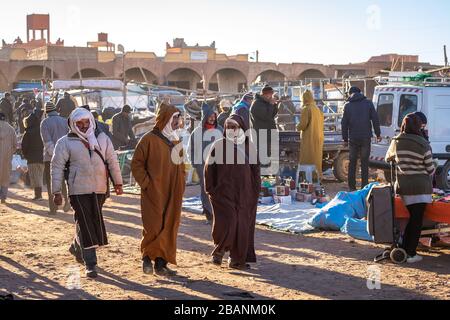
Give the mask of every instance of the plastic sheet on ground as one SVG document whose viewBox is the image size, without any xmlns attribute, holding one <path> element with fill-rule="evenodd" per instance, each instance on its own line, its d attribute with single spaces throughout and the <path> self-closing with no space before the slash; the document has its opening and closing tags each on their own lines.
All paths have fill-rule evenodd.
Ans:
<svg viewBox="0 0 450 320">
<path fill-rule="evenodd" d="M 321 209 L 319 213 L 311 219 L 310 223 L 313 227 L 321 230 L 338 231 L 342 228 L 347 220 L 353 218 L 358 219 L 362 219 L 366 217 L 367 208 L 366 205 L 366 198 L 374 184 L 371 184 L 362 190 L 350 193 L 351 192 L 339 192 L 333 200 L 328 205 Z"/>
<path fill-rule="evenodd" d="M 373 241 L 373 238 L 369 235 L 367 225 L 367 220 L 365 220 L 367 213 L 367 208 L 366 199 L 371 189 L 377 183 L 374 183 L 369 185 L 362 190 L 350 193 L 351 192 L 339 192 L 336 196 L 330 203 L 319 211 L 309 222 L 310 225 L 316 229 L 328 231 L 339 231 L 356 239 L 369 241 Z"/>
<path fill-rule="evenodd" d="M 310 204 L 297 202 L 290 205 L 275 204 L 273 205 L 261 205 L 258 207 L 257 218 L 257 224 L 264 225 L 277 230 L 295 233 L 304 233 L 316 230 L 307 223 L 314 216 L 320 211 Z M 200 198 L 198 197 L 194 197 L 192 198 L 185 198 L 183 201 L 183 210 L 193 213 L 201 214 L 203 210 Z"/>
</svg>

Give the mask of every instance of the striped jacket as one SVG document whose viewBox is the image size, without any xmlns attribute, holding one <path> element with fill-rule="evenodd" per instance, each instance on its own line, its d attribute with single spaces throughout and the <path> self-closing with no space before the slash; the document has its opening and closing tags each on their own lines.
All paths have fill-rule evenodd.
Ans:
<svg viewBox="0 0 450 320">
<path fill-rule="evenodd" d="M 386 162 L 395 161 L 397 168 L 397 176 L 396 189 L 398 194 L 403 195 L 425 195 L 432 194 L 433 190 L 431 176 L 435 171 L 431 148 L 428 142 L 421 136 L 409 134 L 401 134 L 393 139 L 386 156 Z"/>
</svg>

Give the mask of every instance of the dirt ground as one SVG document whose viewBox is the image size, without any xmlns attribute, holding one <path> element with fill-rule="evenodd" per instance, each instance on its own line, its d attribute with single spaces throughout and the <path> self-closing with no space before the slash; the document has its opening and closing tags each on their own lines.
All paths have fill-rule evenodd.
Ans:
<svg viewBox="0 0 450 320">
<path fill-rule="evenodd" d="M 373 259 L 383 248 L 369 243 L 354 241 L 338 233 L 315 233 L 301 236 L 276 232 L 259 227 L 256 234 L 256 245 L 259 262 L 251 272 L 238 272 L 216 267 L 209 263 L 212 247 L 210 229 L 201 216 L 183 212 L 178 241 L 178 276 L 170 279 L 147 276 L 142 273 L 139 249 L 141 226 L 139 206 L 139 197 L 128 195 L 121 197 L 113 197 L 105 206 L 104 215 L 111 245 L 98 251 L 99 263 L 99 278 L 93 281 L 84 277 L 84 268 L 76 263 L 67 250 L 74 234 L 73 213 L 59 213 L 54 217 L 47 216 L 46 201 L 36 202 L 30 201 L 32 191 L 17 187 L 10 189 L 11 197 L 7 206 L 0 206 L 0 296 L 10 292 L 18 299 L 233 299 L 394 299 L 450 299 L 450 250 L 434 250 L 422 252 L 426 259 L 420 264 L 399 266 L 388 263 L 378 265 L 381 277 L 381 290 L 368 290 L 367 283 Z M 190 187 L 186 195 L 196 194 L 198 189 Z M 76 281 L 79 275 L 79 286 L 72 287 Z M 340 188 L 340 185 L 330 185 L 329 188 Z"/>
</svg>

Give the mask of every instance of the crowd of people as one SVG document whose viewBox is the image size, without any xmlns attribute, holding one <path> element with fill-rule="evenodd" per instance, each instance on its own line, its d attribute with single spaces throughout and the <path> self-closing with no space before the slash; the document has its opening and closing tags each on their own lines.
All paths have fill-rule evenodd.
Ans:
<svg viewBox="0 0 450 320">
<path fill-rule="evenodd" d="M 212 226 L 213 249 L 211 263 L 221 266 L 224 258 L 229 253 L 228 267 L 245 271 L 256 259 L 254 239 L 257 207 L 261 188 L 261 168 L 267 164 L 261 162 L 261 149 L 267 150 L 270 160 L 271 130 L 277 130 L 276 118 L 280 110 L 280 101 L 273 88 L 267 86 L 255 95 L 250 91 L 220 114 L 205 102 L 202 107 L 202 119 L 191 135 L 186 156 L 184 152 L 178 130 L 182 122 L 180 112 L 175 106 L 165 103 L 159 105 L 155 127 L 142 137 L 135 148 L 131 166 L 132 173 L 141 190 L 141 205 L 143 236 L 141 244 L 143 273 L 170 276 L 176 274 L 168 265 L 177 265 L 177 238 L 181 217 L 183 195 L 185 190 L 185 162 L 174 160 L 188 157 L 200 178 L 201 198 L 205 217 Z M 60 208 L 65 212 L 74 211 L 76 228 L 73 242 L 69 251 L 78 261 L 86 266 L 86 275 L 95 279 L 97 261 L 96 248 L 108 245 L 108 240 L 102 210 L 112 184 L 117 195 L 123 195 L 123 185 L 116 150 L 137 142 L 131 126 L 132 107 L 125 105 L 119 113 L 109 115 L 107 119 L 112 119 L 112 132 L 107 124 L 101 121 L 101 115 L 87 106 L 77 107 L 67 92 L 56 104 L 47 102 L 43 111 L 42 104 L 23 99 L 15 110 L 8 93 L 0 102 L 0 199 L 5 205 L 10 181 L 12 155 L 17 152 L 17 133 L 24 133 L 20 150 L 28 163 L 30 185 L 34 190 L 34 201 L 42 201 L 43 181 L 47 187 L 49 214 L 55 215 Z M 412 217 L 405 234 L 404 247 L 408 251 L 409 262 L 419 261 L 416 251 L 425 205 L 430 202 L 432 189 L 430 177 L 434 169 L 430 148 L 425 135 L 423 114 L 407 114 L 402 124 L 400 135 L 394 139 L 386 157 L 387 161 L 395 160 L 399 168 L 398 191 L 407 205 Z M 356 190 L 356 160 L 361 159 L 362 189 L 368 184 L 368 164 L 373 134 L 381 141 L 380 123 L 374 105 L 355 87 L 350 89 L 342 121 L 343 139 L 350 149 L 349 186 L 351 191 Z M 312 91 L 306 91 L 303 96 L 303 105 L 297 130 L 301 132 L 302 140 L 299 164 L 315 165 L 320 174 L 322 169 L 324 134 L 324 115 L 316 103 Z M 250 129 L 263 139 L 265 146 L 254 136 L 248 134 Z"/>
</svg>

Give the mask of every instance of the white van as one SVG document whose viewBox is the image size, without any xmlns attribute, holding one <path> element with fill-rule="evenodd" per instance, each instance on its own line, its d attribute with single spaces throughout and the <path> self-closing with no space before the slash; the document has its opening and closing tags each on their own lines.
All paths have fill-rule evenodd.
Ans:
<svg viewBox="0 0 450 320">
<path fill-rule="evenodd" d="M 439 167 L 436 180 L 439 188 L 449 190 L 450 188 L 450 79 L 444 78 L 431 78 L 422 83 L 395 82 L 386 85 L 376 86 L 373 101 L 378 113 L 380 119 L 383 142 L 373 144 L 370 162 L 371 167 L 381 169 L 388 170 L 389 166 L 384 161 L 385 156 L 390 144 L 392 137 L 399 134 L 401 125 L 404 118 L 408 113 L 419 111 L 423 112 L 428 118 L 428 127 L 431 146 L 433 150 L 434 158 L 439 160 L 440 167 Z"/>
</svg>

